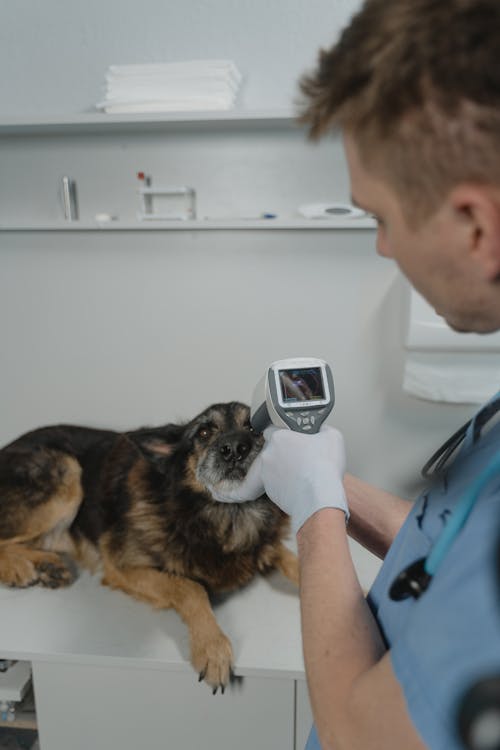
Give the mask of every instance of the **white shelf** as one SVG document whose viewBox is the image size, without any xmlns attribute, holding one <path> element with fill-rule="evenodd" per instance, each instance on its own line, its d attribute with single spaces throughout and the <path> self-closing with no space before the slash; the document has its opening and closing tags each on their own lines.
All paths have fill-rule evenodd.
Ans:
<svg viewBox="0 0 500 750">
<path fill-rule="evenodd" d="M 125 132 L 143 129 L 150 130 L 174 130 L 180 127 L 198 129 L 212 126 L 238 128 L 298 127 L 293 109 L 261 110 L 249 110 L 236 109 L 225 111 L 193 112 L 177 112 L 157 114 L 143 114 L 113 115 L 97 111 L 70 115 L 36 116 L 28 116 L 20 118 L 4 118 L 0 120 L 0 135 L 40 135 L 47 134 L 104 132 L 108 130 Z"/>
<path fill-rule="evenodd" d="M 290 219 L 222 220 L 152 220 L 141 222 L 125 222 L 115 221 L 98 223 L 82 221 L 45 223 L 39 222 L 27 225 L 20 225 L 0 224 L 0 232 L 33 232 L 54 231 L 75 232 L 102 231 L 106 232 L 121 231 L 202 231 L 225 230 L 354 230 L 376 229 L 375 220 L 368 218 L 350 219 L 326 220 L 321 219 L 311 220 Z"/>
</svg>

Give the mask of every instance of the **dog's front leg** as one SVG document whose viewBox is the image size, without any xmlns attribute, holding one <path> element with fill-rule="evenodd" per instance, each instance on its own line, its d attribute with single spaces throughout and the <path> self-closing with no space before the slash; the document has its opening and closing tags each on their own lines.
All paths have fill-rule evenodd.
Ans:
<svg viewBox="0 0 500 750">
<path fill-rule="evenodd" d="M 201 585 L 192 580 L 147 568 L 118 568 L 108 562 L 104 569 L 103 583 L 113 588 L 121 589 L 135 598 L 146 602 L 157 608 L 174 608 L 189 628 L 191 656 L 191 663 L 199 676 L 212 686 L 214 694 L 220 686 L 223 691 L 230 678 L 233 659 L 231 643 L 218 625 L 211 607 L 207 593 Z"/>
</svg>

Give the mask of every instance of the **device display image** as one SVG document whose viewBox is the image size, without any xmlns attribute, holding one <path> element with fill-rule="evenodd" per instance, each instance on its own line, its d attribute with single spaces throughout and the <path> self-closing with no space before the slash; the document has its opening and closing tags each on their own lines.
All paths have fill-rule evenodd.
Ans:
<svg viewBox="0 0 500 750">
<path fill-rule="evenodd" d="M 262 432 L 271 424 L 307 434 L 317 433 L 333 408 L 335 398 L 333 378 L 330 367 L 324 360 L 313 357 L 294 357 L 275 361 L 268 366 L 264 375 L 257 384 L 252 397 L 251 418 L 252 427 L 258 432 Z"/>
<path fill-rule="evenodd" d="M 279 370 L 279 378 L 281 389 L 282 400 L 285 405 L 290 405 L 294 403 L 308 401 L 306 402 L 321 401 L 325 399 L 325 392 L 321 370 L 319 367 L 306 368 Z"/>
</svg>

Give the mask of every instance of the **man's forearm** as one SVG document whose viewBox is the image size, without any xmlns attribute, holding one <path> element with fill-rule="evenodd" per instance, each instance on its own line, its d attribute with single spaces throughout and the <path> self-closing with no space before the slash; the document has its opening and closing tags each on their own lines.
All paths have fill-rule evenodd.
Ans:
<svg viewBox="0 0 500 750">
<path fill-rule="evenodd" d="M 419 749 L 423 747 L 408 717 L 400 687 L 394 677 L 388 656 L 377 625 L 365 600 L 351 560 L 345 526 L 344 513 L 335 509 L 323 509 L 309 518 L 297 534 L 300 568 L 301 608 L 303 646 L 307 677 L 313 715 L 323 750 L 351 750 L 363 748 L 367 750 Z"/>
<path fill-rule="evenodd" d="M 344 486 L 348 500 L 350 515 L 348 535 L 374 554 L 383 559 L 387 551 L 411 509 L 412 503 L 375 487 L 347 473 L 344 477 Z"/>
<path fill-rule="evenodd" d="M 385 650 L 377 628 L 369 611 L 352 565 L 345 530 L 345 518 L 341 511 L 329 509 L 315 514 L 304 525 L 297 535 L 301 575 L 301 608 L 304 655 L 312 708 L 323 750 L 329 750 L 337 741 L 336 750 L 340 747 L 339 738 L 332 735 L 332 727 L 341 728 L 346 718 L 346 698 L 357 676 L 378 661 Z"/>
</svg>

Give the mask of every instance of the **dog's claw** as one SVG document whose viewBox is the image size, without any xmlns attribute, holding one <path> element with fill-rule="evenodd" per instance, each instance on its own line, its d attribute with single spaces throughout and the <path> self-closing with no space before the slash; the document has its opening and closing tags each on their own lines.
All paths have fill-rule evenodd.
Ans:
<svg viewBox="0 0 500 750">
<path fill-rule="evenodd" d="M 198 681 L 201 682 L 205 678 L 206 672 L 206 668 L 199 673 L 199 676 Z"/>
<path fill-rule="evenodd" d="M 223 694 L 224 696 L 225 691 L 225 687 L 222 683 L 221 688 L 221 694 Z"/>
<path fill-rule="evenodd" d="M 216 687 L 214 687 L 212 691 L 212 695 L 215 695 L 217 693 L 218 687 L 217 685 Z"/>
</svg>

